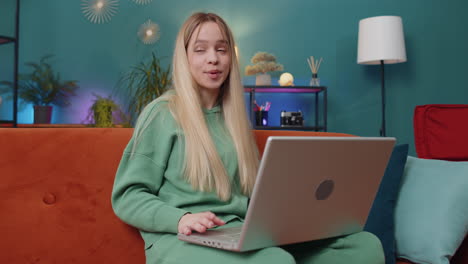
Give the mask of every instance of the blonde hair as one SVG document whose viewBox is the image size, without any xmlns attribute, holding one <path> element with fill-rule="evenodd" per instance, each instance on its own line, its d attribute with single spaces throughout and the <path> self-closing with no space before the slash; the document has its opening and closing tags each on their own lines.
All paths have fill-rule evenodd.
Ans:
<svg viewBox="0 0 468 264">
<path fill-rule="evenodd" d="M 173 67 L 172 76 L 174 92 L 168 92 L 154 101 L 167 101 L 169 109 L 184 133 L 185 139 L 184 175 L 194 189 L 202 191 L 215 191 L 221 200 L 228 200 L 231 196 L 231 183 L 224 166 L 209 132 L 204 116 L 197 84 L 191 76 L 187 54 L 188 43 L 196 30 L 201 25 L 207 22 L 213 22 L 218 25 L 228 44 L 231 59 L 230 72 L 220 91 L 218 101 L 221 105 L 225 124 L 237 152 L 238 170 L 242 192 L 248 196 L 252 192 L 259 161 L 256 145 L 247 116 L 242 85 L 237 58 L 234 50 L 235 44 L 232 33 L 221 17 L 211 13 L 195 13 L 187 19 L 177 35 L 173 59 Z M 143 129 L 147 126 L 143 125 Z"/>
</svg>

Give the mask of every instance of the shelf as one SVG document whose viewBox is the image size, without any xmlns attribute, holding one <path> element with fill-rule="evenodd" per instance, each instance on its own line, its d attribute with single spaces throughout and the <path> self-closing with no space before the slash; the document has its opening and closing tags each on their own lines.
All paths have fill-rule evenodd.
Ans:
<svg viewBox="0 0 468 264">
<path fill-rule="evenodd" d="M 17 124 L 17 128 L 96 128 L 94 127 L 93 127 L 88 124 Z M 13 124 L 11 123 L 4 122 L 0 121 L 0 128 L 3 127 L 13 127 Z M 121 125 L 114 125 L 113 128 L 123 128 L 123 126 Z"/>
<path fill-rule="evenodd" d="M 15 123 L 14 120 L 0 120 L 0 128 L 4 128 L 15 127 Z"/>
<path fill-rule="evenodd" d="M 83 128 L 87 127 L 86 125 L 82 124 L 18 124 L 18 128 Z"/>
<path fill-rule="evenodd" d="M 16 9 L 14 19 L 14 23 L 13 36 L 0 35 L 0 46 L 7 45 L 11 43 L 13 47 L 13 75 L 12 77 L 14 86 L 12 88 L 13 99 L 12 108 L 12 120 L 0 120 L 0 127 L 17 127 L 18 109 L 18 69 L 19 47 L 19 29 L 20 7 L 20 0 L 16 0 Z M 3 51 L 0 60 L 1 64 L 3 69 L 3 63 L 5 63 L 5 59 L 3 57 Z"/>
<path fill-rule="evenodd" d="M 326 90 L 326 86 L 275 86 L 271 85 L 273 86 L 244 86 L 244 91 L 247 92 L 255 91 L 256 92 L 277 93 L 318 93 L 323 91 Z"/>
<path fill-rule="evenodd" d="M 287 127 L 275 126 L 255 126 L 254 129 L 257 130 L 302 130 L 307 131 L 311 130 L 316 131 L 324 130 L 324 127 L 320 126 L 319 127 L 313 126 L 291 126 Z"/>
<path fill-rule="evenodd" d="M 306 131 L 310 130 L 315 131 L 320 131 L 327 132 L 327 86 L 284 86 L 270 85 L 266 86 L 246 85 L 244 87 L 244 92 L 249 92 L 249 112 L 250 120 L 254 129 L 263 130 L 300 130 Z M 314 103 L 315 113 L 311 118 L 312 122 L 308 121 L 312 126 L 291 126 L 287 127 L 281 126 L 255 126 L 256 118 L 254 109 L 255 105 L 255 98 L 257 93 L 306 93 L 313 94 L 315 105 Z"/>
<path fill-rule="evenodd" d="M 14 42 L 16 42 L 16 39 L 11 37 L 5 36 L 0 35 L 0 45 L 6 44 Z"/>
<path fill-rule="evenodd" d="M 14 122 L 14 120 L 0 120 L 0 124 L 13 124 Z"/>
</svg>

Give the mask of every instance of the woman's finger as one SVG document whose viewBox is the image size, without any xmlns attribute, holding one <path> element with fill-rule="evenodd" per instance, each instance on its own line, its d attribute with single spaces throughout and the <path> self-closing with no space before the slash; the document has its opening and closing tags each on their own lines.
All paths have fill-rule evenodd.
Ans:
<svg viewBox="0 0 468 264">
<path fill-rule="evenodd" d="M 201 224 L 207 228 L 211 228 L 214 227 L 214 222 L 207 218 L 203 218 L 201 219 L 200 220 L 200 224 Z"/>
<path fill-rule="evenodd" d="M 213 219 L 212 220 L 215 225 L 221 226 L 225 224 L 225 222 L 219 218 L 217 217 L 216 217 Z"/>
<path fill-rule="evenodd" d="M 191 226 L 193 230 L 194 230 L 200 233 L 204 233 L 206 231 L 206 227 L 201 224 L 199 222 L 195 223 L 195 224 Z"/>
<path fill-rule="evenodd" d="M 203 213 L 208 219 L 212 220 L 217 217 L 216 216 L 214 213 L 213 213 L 209 211 Z"/>
<path fill-rule="evenodd" d="M 219 218 L 213 213 L 208 211 L 209 212 L 205 212 L 205 214 L 207 217 L 207 218 L 211 220 L 215 225 L 220 226 L 225 224 L 226 223 Z"/>
</svg>

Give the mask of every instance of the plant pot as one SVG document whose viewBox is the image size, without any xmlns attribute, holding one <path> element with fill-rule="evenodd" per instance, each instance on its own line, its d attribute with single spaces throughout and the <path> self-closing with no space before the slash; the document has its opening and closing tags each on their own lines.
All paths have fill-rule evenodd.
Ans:
<svg viewBox="0 0 468 264">
<path fill-rule="evenodd" d="M 34 124 L 49 124 L 51 123 L 52 111 L 53 110 L 52 106 L 36 106 L 38 105 L 34 106 Z"/>
<path fill-rule="evenodd" d="M 271 85 L 271 76 L 268 74 L 261 74 L 256 76 L 256 85 L 259 86 L 264 86 Z"/>
</svg>

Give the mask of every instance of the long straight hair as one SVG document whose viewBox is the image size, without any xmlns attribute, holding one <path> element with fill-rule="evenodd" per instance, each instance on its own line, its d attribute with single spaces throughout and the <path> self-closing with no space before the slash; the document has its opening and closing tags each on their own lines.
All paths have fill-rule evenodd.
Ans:
<svg viewBox="0 0 468 264">
<path fill-rule="evenodd" d="M 218 25 L 229 47 L 229 52 L 231 59 L 230 72 L 226 80 L 220 88 L 219 101 L 226 127 L 237 153 L 239 178 L 242 192 L 248 196 L 252 192 L 259 161 L 259 155 L 247 115 L 242 85 L 237 58 L 235 51 L 235 44 L 232 32 L 222 18 L 212 13 L 195 13 L 187 19 L 177 35 L 173 59 L 173 67 L 172 76 L 174 92 L 168 92 L 154 101 L 167 101 L 169 109 L 174 118 L 183 131 L 185 139 L 185 156 L 183 170 L 184 175 L 194 189 L 207 192 L 215 190 L 221 200 L 229 200 L 231 196 L 231 183 L 208 129 L 202 108 L 198 85 L 191 75 L 187 54 L 187 49 L 190 39 L 194 37 L 194 32 L 204 23 L 213 22 Z M 142 125 L 143 129 L 148 125 Z M 137 136 L 142 132 L 136 132 Z M 150 122 L 151 118 L 146 119 Z"/>
</svg>

